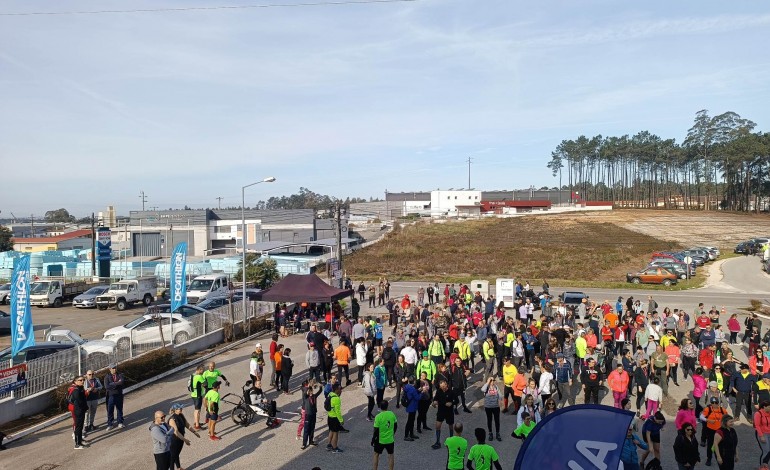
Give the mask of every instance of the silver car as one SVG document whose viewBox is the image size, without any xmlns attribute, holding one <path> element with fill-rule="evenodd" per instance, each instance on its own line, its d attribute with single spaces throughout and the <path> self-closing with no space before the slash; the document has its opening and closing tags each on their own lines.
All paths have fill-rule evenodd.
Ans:
<svg viewBox="0 0 770 470">
<path fill-rule="evenodd" d="M 93 287 L 81 294 L 77 296 L 73 299 L 73 306 L 79 308 L 96 308 L 96 297 L 105 293 L 109 289 L 109 285 L 102 285 Z"/>
<path fill-rule="evenodd" d="M 1 284 L 0 287 L 0 304 L 5 304 L 9 303 L 10 300 L 11 284 L 7 283 L 8 284 Z"/>
</svg>

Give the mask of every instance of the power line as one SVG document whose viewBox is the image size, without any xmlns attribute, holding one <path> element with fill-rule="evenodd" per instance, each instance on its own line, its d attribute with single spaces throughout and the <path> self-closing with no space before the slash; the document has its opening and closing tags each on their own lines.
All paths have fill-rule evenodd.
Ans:
<svg viewBox="0 0 770 470">
<path fill-rule="evenodd" d="M 64 15 L 109 14 L 144 13 L 167 12 L 202 11 L 227 10 L 256 9 L 290 7 L 340 6 L 349 5 L 401 3 L 417 2 L 421 0 L 342 0 L 338 1 L 330 1 L 306 2 L 293 4 L 289 3 L 281 3 L 215 6 L 205 7 L 188 7 L 166 8 L 138 9 L 114 10 L 94 10 L 52 11 L 25 12 L 13 13 L 0 13 L 0 16 L 53 16 Z"/>
</svg>

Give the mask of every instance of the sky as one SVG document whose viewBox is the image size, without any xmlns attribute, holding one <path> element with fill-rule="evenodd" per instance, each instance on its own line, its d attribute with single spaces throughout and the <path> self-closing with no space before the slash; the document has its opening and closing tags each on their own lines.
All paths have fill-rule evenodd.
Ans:
<svg viewBox="0 0 770 470">
<path fill-rule="evenodd" d="M 608 0 L 525 2 L 510 0 L 422 0 L 385 3 L 96 14 L 14 15 L 10 13 L 81 11 L 309 3 L 305 0 L 90 0 L 5 0 L 0 6 L 0 217 L 24 217 L 63 207 L 79 218 L 113 204 L 121 216 L 142 208 L 140 190 L 147 194 L 146 208 L 217 207 L 240 206 L 242 186 L 273 176 L 277 181 L 246 188 L 247 207 L 268 197 L 295 194 L 301 187 L 338 197 L 384 197 L 384 193 L 467 187 L 469 156 L 472 187 L 485 191 L 558 185 L 546 164 L 559 141 L 585 135 L 625 135 L 645 130 L 682 142 L 698 110 L 707 109 L 714 115 L 731 110 L 757 123 L 757 130 L 770 131 L 770 53 L 770 6 L 765 2 L 681 1 L 620 2 Z"/>
</svg>

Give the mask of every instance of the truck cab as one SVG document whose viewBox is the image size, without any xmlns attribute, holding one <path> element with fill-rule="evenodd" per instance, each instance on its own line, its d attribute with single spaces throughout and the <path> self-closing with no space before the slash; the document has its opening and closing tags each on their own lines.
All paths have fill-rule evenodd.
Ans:
<svg viewBox="0 0 770 470">
<path fill-rule="evenodd" d="M 155 277 L 142 277 L 134 279 L 125 279 L 111 284 L 109 290 L 104 294 L 97 297 L 96 302 L 97 306 L 101 311 L 114 306 L 119 311 L 125 310 L 130 305 L 140 302 L 146 307 L 152 303 L 157 289 L 157 281 Z"/>
<path fill-rule="evenodd" d="M 30 287 L 30 305 L 40 307 L 51 306 L 60 308 L 65 300 L 71 300 L 76 296 L 86 291 L 91 286 L 83 282 L 66 283 L 62 280 L 50 280 L 40 280 L 33 283 Z"/>
<path fill-rule="evenodd" d="M 224 274 L 212 274 L 208 275 L 204 275 L 194 278 L 187 289 L 187 301 L 191 304 L 195 304 L 207 298 L 212 297 L 224 296 L 228 294 L 229 290 L 229 277 Z"/>
</svg>

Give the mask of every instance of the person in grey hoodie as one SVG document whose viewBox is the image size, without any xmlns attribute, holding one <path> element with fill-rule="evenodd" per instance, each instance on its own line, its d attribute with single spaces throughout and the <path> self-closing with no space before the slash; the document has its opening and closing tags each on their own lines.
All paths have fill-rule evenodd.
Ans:
<svg viewBox="0 0 770 470">
<path fill-rule="evenodd" d="M 308 343 L 308 350 L 306 353 L 306 364 L 309 370 L 309 375 L 308 380 L 314 379 L 319 382 L 321 381 L 320 370 L 320 360 L 318 351 L 317 351 L 314 343 Z"/>
<path fill-rule="evenodd" d="M 156 470 L 168 470 L 171 466 L 171 455 L 170 451 L 171 441 L 175 431 L 165 422 L 166 414 L 161 411 L 154 412 L 154 422 L 149 426 L 150 433 L 153 443 L 153 452 L 156 464 Z"/>
<path fill-rule="evenodd" d="M 99 396 L 100 392 L 103 388 L 101 381 L 97 378 L 92 370 L 88 370 L 85 378 L 84 387 L 88 408 L 87 418 L 88 424 L 85 429 L 83 434 L 85 436 L 87 432 L 91 432 L 95 430 L 94 424 L 96 411 L 97 411 Z"/>
</svg>

